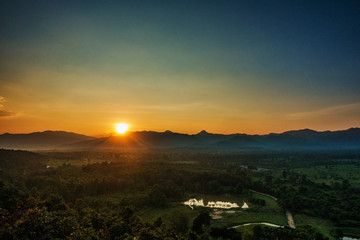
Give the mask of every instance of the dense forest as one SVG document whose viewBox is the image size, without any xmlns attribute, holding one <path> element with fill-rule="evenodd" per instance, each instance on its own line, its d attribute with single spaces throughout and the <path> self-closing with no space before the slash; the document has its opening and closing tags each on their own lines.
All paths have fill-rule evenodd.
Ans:
<svg viewBox="0 0 360 240">
<path fill-rule="evenodd" d="M 349 177 L 329 175 L 326 182 L 306 170 L 312 167 L 330 170 L 340 167 L 358 170 L 360 166 L 359 156 L 352 153 L 336 153 L 330 154 L 314 153 L 310 154 L 294 153 L 263 153 L 259 154 L 243 153 L 235 154 L 168 151 L 156 152 L 51 152 L 35 153 L 23 151 L 0 150 L 0 239 L 7 239 L 320 239 L 328 239 L 315 225 L 300 225 L 294 229 L 289 227 L 275 228 L 259 225 L 241 230 L 231 227 L 235 224 L 215 225 L 209 209 L 198 208 L 193 211 L 184 206 L 180 210 L 180 204 L 189 198 L 204 195 L 220 196 L 227 195 L 240 196 L 247 200 L 254 209 L 266 205 L 266 201 L 254 197 L 252 190 L 278 197 L 278 203 L 283 210 L 315 217 L 329 219 L 333 225 L 330 234 L 332 238 L 341 238 L 345 230 L 360 228 L 360 182 L 356 173 Z M 162 211 L 166 214 L 148 214 Z"/>
</svg>

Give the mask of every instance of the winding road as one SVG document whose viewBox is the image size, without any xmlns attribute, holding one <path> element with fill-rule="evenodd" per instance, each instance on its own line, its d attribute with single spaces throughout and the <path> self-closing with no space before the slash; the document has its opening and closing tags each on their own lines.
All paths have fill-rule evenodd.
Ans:
<svg viewBox="0 0 360 240">
<path fill-rule="evenodd" d="M 278 200 L 276 197 L 263 193 L 253 190 L 249 190 L 252 192 L 253 192 L 266 196 L 271 198 L 276 201 Z"/>
</svg>

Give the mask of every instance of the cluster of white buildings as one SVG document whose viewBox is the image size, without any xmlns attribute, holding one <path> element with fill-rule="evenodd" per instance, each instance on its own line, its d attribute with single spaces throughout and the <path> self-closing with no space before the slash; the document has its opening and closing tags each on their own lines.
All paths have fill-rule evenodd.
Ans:
<svg viewBox="0 0 360 240">
<path fill-rule="evenodd" d="M 239 208 L 240 206 L 236 203 L 226 202 L 218 201 L 214 202 L 210 201 L 205 206 L 203 199 L 198 200 L 194 198 L 192 199 L 190 199 L 187 201 L 183 203 L 193 209 L 194 206 L 206 207 L 213 208 L 219 208 L 226 209 L 235 208 Z M 244 209 L 248 208 L 248 205 L 244 202 L 243 206 L 241 207 Z"/>
</svg>

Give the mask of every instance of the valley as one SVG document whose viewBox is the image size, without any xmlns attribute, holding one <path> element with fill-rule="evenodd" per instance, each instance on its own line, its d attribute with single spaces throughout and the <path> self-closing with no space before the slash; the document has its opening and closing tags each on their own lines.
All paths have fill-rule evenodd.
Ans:
<svg viewBox="0 0 360 240">
<path fill-rule="evenodd" d="M 100 217 L 111 225 L 117 221 L 124 222 L 122 236 L 141 236 L 141 234 L 153 234 L 154 239 L 172 236 L 176 239 L 205 236 L 216 239 L 221 237 L 227 239 L 253 237 L 260 231 L 263 236 L 290 236 L 294 239 L 338 239 L 343 236 L 352 237 L 359 237 L 359 191 L 356 170 L 360 164 L 357 153 L 313 153 L 229 153 L 178 151 L 173 150 L 129 151 L 44 152 L 34 153 L 24 151 L 0 150 L 0 175 L 3 186 L 2 191 L 11 202 L 2 201 L 3 217 L 2 226 L 15 225 L 12 229 L 4 228 L 0 229 L 3 236 L 17 236 L 25 233 L 24 225 L 19 224 L 27 219 L 32 211 L 40 211 L 35 217 L 40 219 L 44 216 L 51 219 L 55 217 L 67 216 L 81 226 L 85 226 L 85 220 Z M 105 225 L 96 225 L 94 222 L 87 226 L 87 230 L 78 228 L 76 224 L 67 226 L 68 231 L 55 234 L 83 234 L 90 236 L 88 231 L 101 230 L 103 239 L 113 239 L 111 230 Z M 190 207 L 182 204 L 190 199 L 202 200 L 203 205 L 214 204 L 214 208 L 195 206 Z M 342 175 L 331 178 L 334 169 L 345 169 Z M 20 206 L 21 215 L 15 215 L 12 209 Z M 54 225 L 63 229 L 65 223 L 58 222 Z M 46 223 L 35 227 L 45 229 L 49 227 Z M 319 175 L 314 174 L 314 169 L 324 172 Z M 225 210 L 218 206 L 227 204 Z M 148 224 L 152 225 L 153 231 L 148 229 Z M 29 231 L 27 237 L 33 237 Z M 136 222 L 137 228 L 131 227 Z"/>
</svg>

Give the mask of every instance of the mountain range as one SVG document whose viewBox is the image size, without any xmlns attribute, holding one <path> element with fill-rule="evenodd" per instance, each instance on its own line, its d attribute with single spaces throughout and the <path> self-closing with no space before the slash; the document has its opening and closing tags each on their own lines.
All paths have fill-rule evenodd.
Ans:
<svg viewBox="0 0 360 240">
<path fill-rule="evenodd" d="M 96 149 L 118 149 L 139 148 L 146 149 L 169 148 L 179 148 L 227 150 L 231 151 L 235 150 L 337 150 L 360 149 L 360 128 L 351 128 L 347 130 L 335 131 L 325 131 L 321 132 L 308 129 L 288 131 L 281 133 L 274 133 L 263 135 L 233 134 L 219 134 L 209 133 L 204 130 L 196 134 L 184 134 L 168 131 L 162 132 L 146 131 L 130 132 L 124 135 L 118 135 L 114 134 L 106 137 L 92 137 L 71 132 L 57 131 L 51 131 L 37 132 L 26 134 L 13 134 L 7 133 L 0 135 L 0 148 L 31 150 Z"/>
</svg>

